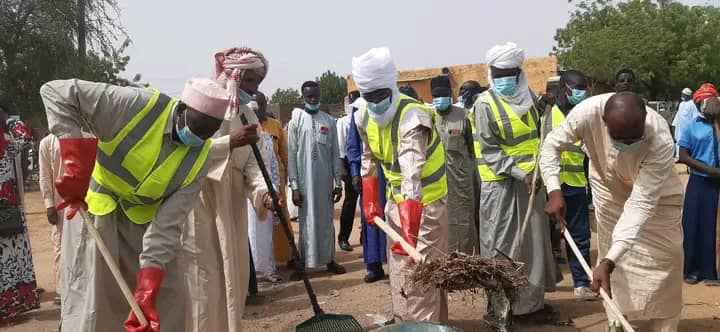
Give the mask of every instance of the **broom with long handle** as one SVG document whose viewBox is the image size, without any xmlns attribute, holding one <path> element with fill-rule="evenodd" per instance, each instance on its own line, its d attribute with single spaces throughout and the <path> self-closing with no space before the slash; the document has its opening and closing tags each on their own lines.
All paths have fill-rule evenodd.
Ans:
<svg viewBox="0 0 720 332">
<path fill-rule="evenodd" d="M 97 230 L 94 224 L 93 218 L 89 215 L 87 211 L 80 209 L 79 212 L 86 225 L 88 230 L 103 258 L 111 272 L 117 284 L 120 288 L 123 295 L 141 324 L 144 325 L 148 324 L 147 320 L 139 306 L 135 300 L 133 295 L 126 281 L 122 275 L 117 264 L 114 259 L 102 237 Z"/>
<path fill-rule="evenodd" d="M 612 300 L 610 296 L 601 288 L 600 290 L 600 294 L 602 298 L 614 315 L 619 319 L 622 326 L 625 332 L 634 332 L 633 328 L 623 315 L 617 306 Z M 566 229 L 562 232 L 567 243 L 578 260 L 581 264 L 585 272 L 590 280 L 592 280 L 592 272 L 588 264 L 585 260 L 579 249 L 576 244 L 569 232 Z"/>
<path fill-rule="evenodd" d="M 301 266 L 299 272 L 314 311 L 314 316 L 296 327 L 296 331 L 322 332 L 343 331 L 353 332 L 358 331 L 363 331 L 361 326 L 353 316 L 349 315 L 326 314 L 319 305 L 314 291 L 305 271 L 304 266 Z M 288 222 L 280 206 L 280 200 L 278 194 L 273 185 L 270 176 L 263 160 L 259 149 L 255 143 L 251 143 L 251 148 L 268 190 L 268 193 L 272 198 L 274 210 L 283 227 L 284 232 L 288 240 L 293 256 L 296 261 L 301 261 L 300 255 L 296 245 Z M 239 111 L 239 116 L 242 124 L 247 126 L 249 124 L 244 114 Z"/>
<path fill-rule="evenodd" d="M 525 215 L 521 227 L 520 235 L 518 239 L 515 254 L 512 260 L 518 260 L 520 253 L 521 253 L 525 235 L 530 221 L 534 205 L 534 201 L 537 190 L 537 183 L 539 171 L 538 159 L 539 155 L 539 151 L 534 157 L 535 161 L 535 166 L 533 170 L 531 189 L 531 191 Z M 541 147 L 544 140 L 546 126 L 547 116 L 551 110 L 551 106 L 547 106 L 545 110 L 540 122 L 540 130 L 539 147 Z"/>
</svg>

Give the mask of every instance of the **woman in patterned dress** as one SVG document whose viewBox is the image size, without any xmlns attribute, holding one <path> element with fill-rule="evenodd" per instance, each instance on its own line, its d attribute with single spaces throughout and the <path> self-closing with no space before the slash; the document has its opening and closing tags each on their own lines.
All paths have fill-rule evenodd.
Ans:
<svg viewBox="0 0 720 332">
<path fill-rule="evenodd" d="M 7 115 L 0 110 L 0 259 L 0 325 L 10 321 L 18 315 L 22 313 L 39 307 L 39 301 L 36 289 L 36 280 L 34 271 L 28 234 L 23 207 L 22 172 L 20 158 L 22 152 L 31 142 L 31 135 L 29 130 L 21 121 L 13 119 L 7 120 Z"/>
</svg>

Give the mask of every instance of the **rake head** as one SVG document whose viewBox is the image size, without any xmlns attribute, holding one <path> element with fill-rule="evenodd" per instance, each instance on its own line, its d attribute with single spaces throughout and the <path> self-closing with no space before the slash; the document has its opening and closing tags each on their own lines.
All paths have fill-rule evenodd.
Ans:
<svg viewBox="0 0 720 332">
<path fill-rule="evenodd" d="M 354 317 L 350 315 L 326 314 L 319 314 L 321 315 L 316 315 L 310 319 L 302 323 L 296 327 L 296 332 L 361 332 L 365 330 L 362 327 Z"/>
</svg>

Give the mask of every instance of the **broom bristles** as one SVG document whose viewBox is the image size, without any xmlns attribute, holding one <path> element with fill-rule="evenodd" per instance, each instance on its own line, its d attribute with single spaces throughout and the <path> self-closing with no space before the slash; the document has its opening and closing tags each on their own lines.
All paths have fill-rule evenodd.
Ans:
<svg viewBox="0 0 720 332">
<path fill-rule="evenodd" d="M 450 291 L 469 291 L 476 294 L 483 289 L 503 289 L 511 292 L 526 285 L 527 277 L 522 274 L 522 263 L 507 260 L 488 258 L 458 252 L 454 252 L 439 258 L 429 259 L 416 265 L 409 277 L 410 284 L 432 288 L 436 287 Z"/>
</svg>

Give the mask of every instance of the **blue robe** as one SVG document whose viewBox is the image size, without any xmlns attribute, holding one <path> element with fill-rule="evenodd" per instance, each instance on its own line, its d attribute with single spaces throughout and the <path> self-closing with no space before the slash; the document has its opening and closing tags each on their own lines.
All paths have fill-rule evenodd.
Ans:
<svg viewBox="0 0 720 332">
<path fill-rule="evenodd" d="M 375 270 L 382 267 L 382 263 L 387 262 L 387 252 L 386 245 L 387 241 L 386 234 L 378 228 L 368 225 L 361 208 L 362 229 L 361 236 L 361 241 L 363 248 L 363 255 L 367 270 Z M 347 160 L 350 166 L 351 176 L 360 176 L 362 149 L 362 142 L 357 129 L 354 116 L 350 116 L 351 121 L 348 136 L 346 151 Z M 386 202 L 386 195 L 385 191 L 386 185 L 385 178 L 381 168 L 382 167 L 378 167 L 378 175 L 379 201 L 384 210 Z M 361 207 L 362 205 L 362 192 L 361 194 Z"/>
</svg>

